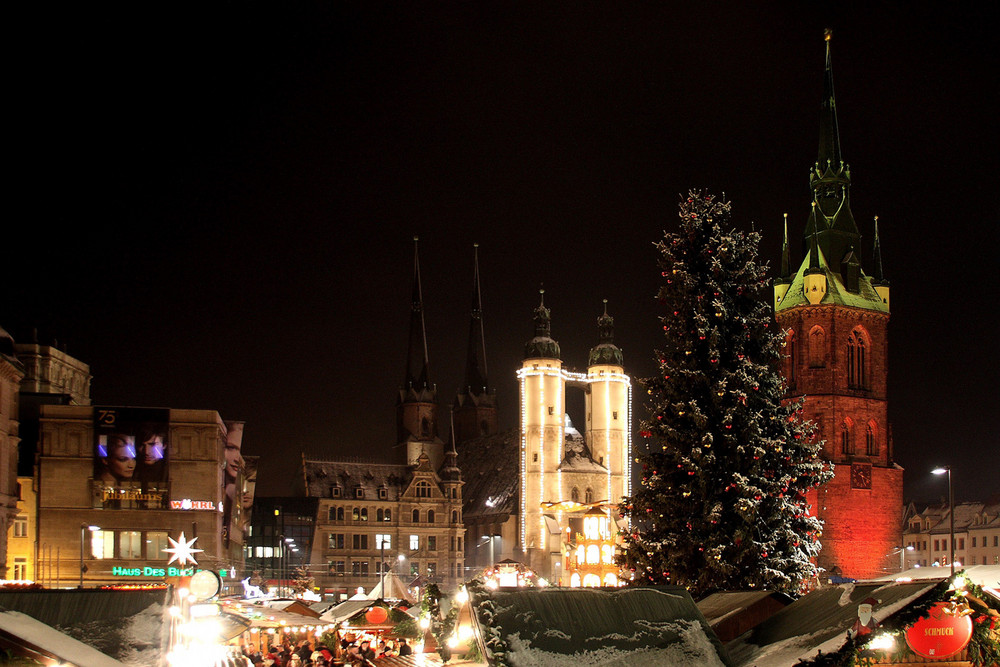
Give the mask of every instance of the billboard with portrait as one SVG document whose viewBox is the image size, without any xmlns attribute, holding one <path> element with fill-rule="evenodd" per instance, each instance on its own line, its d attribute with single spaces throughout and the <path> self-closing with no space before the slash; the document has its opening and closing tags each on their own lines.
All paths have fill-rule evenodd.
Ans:
<svg viewBox="0 0 1000 667">
<path fill-rule="evenodd" d="M 243 481 L 243 471 L 244 461 L 242 455 L 243 434 L 245 422 L 239 421 L 225 421 L 226 433 L 224 445 L 223 506 L 223 545 L 228 548 L 234 528 L 240 528 L 242 523 L 241 519 L 242 515 L 240 501 L 241 489 Z"/>
<path fill-rule="evenodd" d="M 164 508 L 169 501 L 169 409 L 114 407 L 96 407 L 94 411 L 94 471 L 95 505 L 118 508 Z"/>
</svg>

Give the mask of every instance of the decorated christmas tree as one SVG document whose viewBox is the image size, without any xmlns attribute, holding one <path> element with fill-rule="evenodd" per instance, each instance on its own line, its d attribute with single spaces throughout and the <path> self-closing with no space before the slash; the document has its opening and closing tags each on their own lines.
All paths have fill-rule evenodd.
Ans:
<svg viewBox="0 0 1000 667">
<path fill-rule="evenodd" d="M 694 190 L 680 205 L 680 228 L 658 242 L 662 283 L 659 293 L 664 346 L 657 354 L 659 373 L 643 382 L 649 396 L 651 417 L 643 422 L 636 460 L 641 464 L 641 483 L 620 507 L 630 522 L 618 560 L 633 575 L 635 584 L 670 583 L 687 587 L 696 597 L 716 590 L 761 589 L 793 592 L 817 573 L 811 559 L 819 552 L 820 521 L 809 515 L 805 494 L 831 477 L 817 454 L 821 444 L 813 440 L 813 426 L 801 418 L 801 401 L 785 401 L 780 365 L 784 342 L 770 314 L 765 265 L 758 260 L 759 234 L 726 229 L 730 218 L 730 202 Z"/>
<path fill-rule="evenodd" d="M 294 595 L 299 596 L 308 591 L 312 591 L 315 586 L 315 580 L 309 573 L 308 567 L 304 566 L 299 566 L 295 568 L 292 581 L 292 590 Z"/>
</svg>

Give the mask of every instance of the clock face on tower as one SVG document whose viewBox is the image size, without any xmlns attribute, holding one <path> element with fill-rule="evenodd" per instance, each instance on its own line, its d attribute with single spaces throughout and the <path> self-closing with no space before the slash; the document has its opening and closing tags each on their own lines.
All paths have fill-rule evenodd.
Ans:
<svg viewBox="0 0 1000 667">
<path fill-rule="evenodd" d="M 870 464 L 854 463 L 851 468 L 851 487 L 857 489 L 871 489 L 872 477 L 872 469 Z"/>
</svg>

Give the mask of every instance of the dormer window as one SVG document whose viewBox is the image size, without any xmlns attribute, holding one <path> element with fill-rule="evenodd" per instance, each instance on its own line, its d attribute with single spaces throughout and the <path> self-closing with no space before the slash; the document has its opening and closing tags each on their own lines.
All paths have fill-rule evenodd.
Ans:
<svg viewBox="0 0 1000 667">
<path fill-rule="evenodd" d="M 387 499 L 387 489 L 384 487 L 380 487 L 378 490 L 378 495 L 379 499 L 383 500 Z"/>
<path fill-rule="evenodd" d="M 342 491 L 341 487 L 337 486 L 333 486 L 331 489 L 331 498 L 340 498 L 342 495 Z"/>
<path fill-rule="evenodd" d="M 359 499 L 363 499 L 364 497 L 364 489 L 361 487 L 357 487 L 355 490 L 355 498 Z"/>
</svg>

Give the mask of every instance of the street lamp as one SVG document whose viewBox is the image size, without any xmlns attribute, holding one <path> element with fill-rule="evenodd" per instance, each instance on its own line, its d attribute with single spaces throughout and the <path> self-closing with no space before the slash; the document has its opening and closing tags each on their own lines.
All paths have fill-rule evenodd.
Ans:
<svg viewBox="0 0 1000 667">
<path fill-rule="evenodd" d="M 84 563 L 85 543 L 86 531 L 95 531 L 100 530 L 100 527 L 95 525 L 89 525 L 86 523 L 82 523 L 80 527 L 80 563 L 79 588 L 83 589 L 83 577 L 87 569 Z"/>
<path fill-rule="evenodd" d="M 950 574 L 954 577 L 954 546 L 954 503 L 952 479 L 951 469 L 950 465 L 933 469 L 931 473 L 936 475 L 947 474 L 949 498 L 950 532 L 949 542 L 950 552 Z"/>
<path fill-rule="evenodd" d="M 281 547 L 282 548 L 280 564 L 281 572 L 281 576 L 279 579 L 279 595 L 282 595 L 282 589 L 283 587 L 286 595 L 288 594 L 288 587 L 285 580 L 290 576 L 289 569 L 289 549 L 295 547 L 294 539 L 289 537 L 282 536 Z"/>
<path fill-rule="evenodd" d="M 909 545 L 904 547 L 898 547 L 888 555 L 895 555 L 897 552 L 900 556 L 900 572 L 902 572 L 906 569 L 905 566 L 905 555 L 907 551 L 913 551 L 914 549 L 913 545 Z"/>
<path fill-rule="evenodd" d="M 380 536 L 379 539 L 380 561 L 379 563 L 381 599 L 385 599 L 385 590 L 384 586 L 385 574 L 384 545 L 384 537 Z"/>
</svg>

